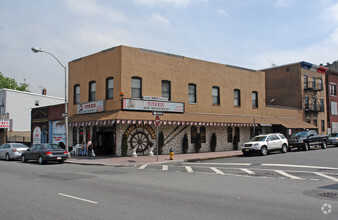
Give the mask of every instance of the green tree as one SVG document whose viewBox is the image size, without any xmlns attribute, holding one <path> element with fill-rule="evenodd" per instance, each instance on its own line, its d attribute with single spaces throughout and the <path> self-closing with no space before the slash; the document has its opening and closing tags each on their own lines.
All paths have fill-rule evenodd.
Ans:
<svg viewBox="0 0 338 220">
<path fill-rule="evenodd" d="M 24 82 L 19 84 L 17 83 L 15 79 L 4 76 L 2 72 L 0 72 L 0 89 L 9 89 L 22 91 L 31 92 L 28 90 L 29 84 L 26 83 L 26 79 L 24 79 Z"/>
</svg>

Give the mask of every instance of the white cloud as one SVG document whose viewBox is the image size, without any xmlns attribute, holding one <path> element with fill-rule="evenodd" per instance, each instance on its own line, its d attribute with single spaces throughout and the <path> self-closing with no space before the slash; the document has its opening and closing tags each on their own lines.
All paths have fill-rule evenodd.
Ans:
<svg viewBox="0 0 338 220">
<path fill-rule="evenodd" d="M 152 16 L 150 18 L 150 22 L 161 25 L 170 25 L 170 23 L 168 19 L 161 15 L 157 13 L 156 14 L 152 14 Z"/>
<path fill-rule="evenodd" d="M 77 13 L 87 15 L 97 15 L 102 16 L 109 20 L 113 22 L 119 22 L 127 20 L 125 14 L 121 12 L 110 7 L 105 7 L 98 4 L 100 3 L 96 0 L 66 0 L 66 3 L 69 9 Z"/>
<path fill-rule="evenodd" d="M 224 15 L 228 15 L 228 13 L 225 9 L 219 8 L 217 10 L 218 15 L 219 14 Z"/>
<path fill-rule="evenodd" d="M 293 3 L 294 0 L 276 0 L 275 4 L 273 4 L 277 7 L 285 7 Z"/>
<path fill-rule="evenodd" d="M 185 7 L 194 2 L 206 2 L 209 0 L 132 0 L 136 3 L 143 4 L 149 6 L 153 6 L 161 4 L 166 4 L 171 5 L 175 7 L 179 7 L 180 8 Z"/>
<path fill-rule="evenodd" d="M 335 20 L 335 22 L 338 22 L 338 3 L 336 4 L 335 4 L 329 8 L 327 9 L 329 16 Z"/>
</svg>

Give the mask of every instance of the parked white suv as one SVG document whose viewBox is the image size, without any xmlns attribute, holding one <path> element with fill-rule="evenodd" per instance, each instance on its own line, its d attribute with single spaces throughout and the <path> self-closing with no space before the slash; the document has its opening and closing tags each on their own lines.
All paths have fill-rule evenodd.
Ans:
<svg viewBox="0 0 338 220">
<path fill-rule="evenodd" d="M 288 148 L 288 141 L 284 135 L 279 133 L 273 133 L 271 134 L 263 134 L 256 136 L 253 138 L 248 142 L 244 143 L 242 147 L 242 151 L 244 156 L 248 156 L 250 153 L 259 151 L 264 157 L 270 151 L 279 150 L 283 153 L 286 153 Z"/>
</svg>

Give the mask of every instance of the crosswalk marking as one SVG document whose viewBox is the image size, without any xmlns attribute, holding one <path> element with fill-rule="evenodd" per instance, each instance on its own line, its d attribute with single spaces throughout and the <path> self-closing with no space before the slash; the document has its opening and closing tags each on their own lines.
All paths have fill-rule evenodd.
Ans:
<svg viewBox="0 0 338 220">
<path fill-rule="evenodd" d="M 141 166 L 140 165 L 139 169 L 145 169 L 147 166 L 147 164 L 145 164 Z"/>
<path fill-rule="evenodd" d="M 193 171 L 191 167 L 189 166 L 185 166 L 186 169 L 188 173 L 193 173 Z"/>
<path fill-rule="evenodd" d="M 338 179 L 327 175 L 319 172 L 314 172 L 314 174 L 321 176 L 334 181 L 338 182 Z"/>
<path fill-rule="evenodd" d="M 210 167 L 211 171 L 212 170 L 217 174 L 224 175 L 224 173 L 215 167 Z"/>
<path fill-rule="evenodd" d="M 162 168 L 163 171 L 168 171 L 168 165 L 163 165 Z"/>
<path fill-rule="evenodd" d="M 287 173 L 281 170 L 276 170 L 274 171 L 282 175 L 292 179 L 302 180 L 303 178 L 298 177 Z"/>
<path fill-rule="evenodd" d="M 252 171 L 247 169 L 240 169 L 243 171 L 249 174 L 249 175 L 253 175 L 256 174 Z"/>
</svg>

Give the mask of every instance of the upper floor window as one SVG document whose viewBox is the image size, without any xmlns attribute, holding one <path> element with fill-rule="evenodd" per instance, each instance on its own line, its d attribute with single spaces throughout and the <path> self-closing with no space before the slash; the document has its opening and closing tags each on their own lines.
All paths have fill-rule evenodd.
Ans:
<svg viewBox="0 0 338 220">
<path fill-rule="evenodd" d="M 169 102 L 171 99 L 171 82 L 167 80 L 163 80 L 162 83 L 162 97 L 167 98 L 168 98 Z"/>
<path fill-rule="evenodd" d="M 240 94 L 240 90 L 238 89 L 234 89 L 234 106 L 241 106 Z"/>
<path fill-rule="evenodd" d="M 322 119 L 321 122 L 321 131 L 323 131 L 324 133 L 325 129 L 325 120 Z"/>
<path fill-rule="evenodd" d="M 331 115 L 338 115 L 338 107 L 337 102 L 331 102 Z"/>
<path fill-rule="evenodd" d="M 213 87 L 212 88 L 212 93 L 213 105 L 220 105 L 220 98 L 219 91 L 219 87 L 215 86 Z"/>
<path fill-rule="evenodd" d="M 330 95 L 335 96 L 336 94 L 336 85 L 334 84 L 330 84 Z"/>
<path fill-rule="evenodd" d="M 319 90 L 322 91 L 323 89 L 323 82 L 322 78 L 319 78 Z"/>
<path fill-rule="evenodd" d="M 315 89 L 316 89 L 316 78 L 314 77 L 312 77 L 312 88 Z"/>
<path fill-rule="evenodd" d="M 254 108 L 258 108 L 258 92 L 254 91 L 252 93 L 252 107 Z"/>
<path fill-rule="evenodd" d="M 132 77 L 132 81 L 131 85 L 132 89 L 132 98 L 142 98 L 142 79 L 139 77 Z"/>
<path fill-rule="evenodd" d="M 307 89 L 308 87 L 308 76 L 306 75 L 304 75 L 304 88 Z"/>
<path fill-rule="evenodd" d="M 114 95 L 114 79 L 111 77 L 110 77 L 106 79 L 106 99 L 113 99 Z"/>
<path fill-rule="evenodd" d="M 80 85 L 78 84 L 76 85 L 74 85 L 74 104 L 76 104 L 80 103 Z"/>
<path fill-rule="evenodd" d="M 90 83 L 89 81 L 89 101 L 95 101 L 96 87 L 96 83 L 95 81 L 91 81 Z"/>
<path fill-rule="evenodd" d="M 190 83 L 188 86 L 188 99 L 189 103 L 197 103 L 196 92 L 196 84 Z"/>
</svg>

